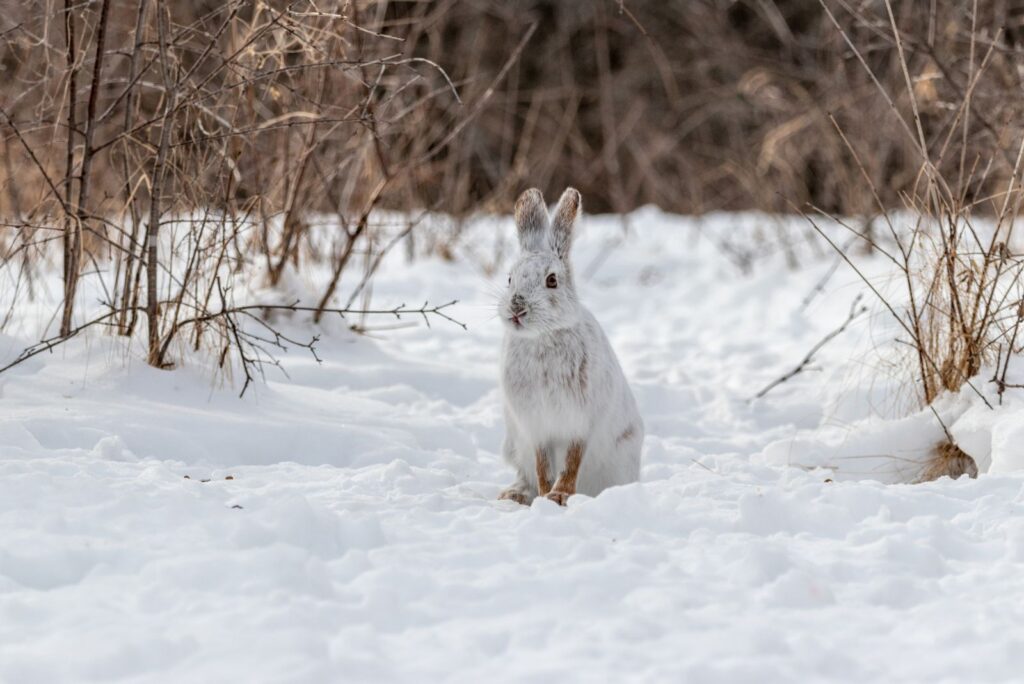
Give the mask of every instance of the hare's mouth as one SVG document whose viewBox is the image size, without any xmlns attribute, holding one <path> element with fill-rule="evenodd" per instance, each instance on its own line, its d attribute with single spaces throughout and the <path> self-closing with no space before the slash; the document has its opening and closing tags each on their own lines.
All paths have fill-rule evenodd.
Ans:
<svg viewBox="0 0 1024 684">
<path fill-rule="evenodd" d="M 517 329 L 521 329 L 523 326 L 523 320 L 525 317 L 527 312 L 524 310 L 520 311 L 511 313 L 508 319 L 511 324 Z"/>
</svg>

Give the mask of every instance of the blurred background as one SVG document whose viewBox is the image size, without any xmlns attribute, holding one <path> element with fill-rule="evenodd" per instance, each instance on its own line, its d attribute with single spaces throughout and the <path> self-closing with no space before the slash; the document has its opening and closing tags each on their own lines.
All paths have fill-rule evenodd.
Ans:
<svg viewBox="0 0 1024 684">
<path fill-rule="evenodd" d="M 831 212 L 853 215 L 878 209 L 863 175 L 870 177 L 885 204 L 897 206 L 920 172 L 911 91 L 927 146 L 945 168 L 980 165 L 971 194 L 982 194 L 1004 183 L 1013 165 L 1022 112 L 1021 43 L 1024 7 L 1011 1 L 895 2 L 866 1 L 766 0 L 585 0 L 581 2 L 477 0 L 318 2 L 236 2 L 131 0 L 5 1 L 0 15 L 1 125 L 14 121 L 38 158 L 32 159 L 9 125 L 3 126 L 0 210 L 6 218 L 55 213 L 55 199 L 38 172 L 41 165 L 56 185 L 68 174 L 68 130 L 72 131 L 71 177 L 80 172 L 86 147 L 92 146 L 86 211 L 105 215 L 144 205 L 150 187 L 145 166 L 158 151 L 168 84 L 177 88 L 168 162 L 168 202 L 187 208 L 208 204 L 240 211 L 256 197 L 263 215 L 287 213 L 291 207 L 360 213 L 366 202 L 398 209 L 431 208 L 455 215 L 476 211 L 508 211 L 516 193 L 534 184 L 552 195 L 571 183 L 582 191 L 590 211 L 623 212 L 650 202 L 673 212 L 750 209 L 788 212 L 809 202 Z M 967 90 L 974 87 L 966 149 L 944 157 L 939 153 Z M 165 11 L 168 74 L 161 67 L 158 14 Z M 891 112 L 894 107 L 914 126 L 911 138 Z M 56 188 L 75 196 L 75 177 Z M 95 50 L 102 33 L 104 55 L 98 66 Z"/>
<path fill-rule="evenodd" d="M 130 337 L 145 314 L 150 364 L 164 366 L 173 339 L 194 327 L 196 350 L 207 326 L 217 326 L 220 343 L 231 347 L 230 278 L 275 286 L 313 263 L 327 268 L 309 304 L 317 313 L 369 303 L 369 281 L 385 252 L 402 243 L 412 258 L 423 217 L 440 214 L 455 223 L 431 249 L 446 255 L 464 216 L 509 212 L 517 194 L 534 185 L 553 198 L 570 184 L 582 190 L 586 211 L 624 213 L 648 203 L 678 214 L 747 210 L 854 217 L 869 248 L 876 246 L 873 219 L 894 209 L 956 219 L 982 214 L 1011 219 L 1021 203 L 1018 176 L 1024 115 L 1024 6 L 1006 0 L 957 2 L 866 0 L 522 0 L 435 0 L 326 2 L 318 0 L 3 0 L 0 15 L 0 253 L 8 287 L 33 295 L 35 282 L 61 267 L 60 337 L 99 320 Z M 89 303 L 95 316 L 79 317 L 79 281 L 87 274 L 96 281 Z M 984 265 L 1002 270 L 1003 250 L 993 240 Z M 401 226 L 380 223 L 381 209 L 402 213 Z"/>
</svg>

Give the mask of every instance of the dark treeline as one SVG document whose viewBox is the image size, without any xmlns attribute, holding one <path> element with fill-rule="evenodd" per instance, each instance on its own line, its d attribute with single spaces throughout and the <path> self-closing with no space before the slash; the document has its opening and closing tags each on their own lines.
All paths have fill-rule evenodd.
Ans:
<svg viewBox="0 0 1024 684">
<path fill-rule="evenodd" d="M 915 137 L 922 133 L 934 162 L 975 178 L 964 191 L 979 198 L 999 190 L 1011 171 L 1022 118 L 1021 27 L 1024 12 L 1004 2 L 974 2 L 893 2 L 868 1 L 762 0 L 587 0 L 463 0 L 320 3 L 306 2 L 228 3 L 169 1 L 168 46 L 178 77 L 188 75 L 191 92 L 181 93 L 170 144 L 191 154 L 184 180 L 202 179 L 202 193 L 172 192 L 170 200 L 189 208 L 202 201 L 236 207 L 258 196 L 262 213 L 283 214 L 296 207 L 359 213 L 368 200 L 379 206 L 437 208 L 457 215 L 478 209 L 507 210 L 515 194 L 529 183 L 554 193 L 570 183 L 581 189 L 592 211 L 624 211 L 646 203 L 681 212 L 753 208 L 782 211 L 808 202 L 840 214 L 873 212 L 866 172 L 887 206 L 897 206 L 917 179 L 921 161 Z M 91 144 L 89 211 L 106 216 L 144 198 L 150 187 L 124 168 L 158 148 L 164 80 L 159 70 L 158 0 L 7 1 L 0 19 L 1 95 L 4 163 L 0 167 L 0 210 L 8 216 L 40 211 L 43 165 L 57 182 L 67 172 L 67 126 L 74 121 L 72 176 Z M 968 88 L 974 88 L 967 153 L 942 157 L 942 148 Z M 91 93 L 99 20 L 105 6 L 109 13 L 95 102 Z M 40 159 L 30 159 L 4 117 L 18 123 Z M 69 16 L 76 42 L 72 56 L 66 37 Z M 518 56 L 515 50 L 534 24 L 535 29 Z M 862 173 L 840 130 L 861 161 Z"/>
</svg>

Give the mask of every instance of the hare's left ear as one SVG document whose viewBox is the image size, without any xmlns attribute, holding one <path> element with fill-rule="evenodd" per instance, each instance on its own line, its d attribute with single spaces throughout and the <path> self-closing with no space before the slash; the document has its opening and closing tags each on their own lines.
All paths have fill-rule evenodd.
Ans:
<svg viewBox="0 0 1024 684">
<path fill-rule="evenodd" d="M 572 237 L 576 222 L 581 210 L 581 195 L 575 188 L 569 187 L 563 193 L 554 211 L 551 222 L 552 243 L 555 250 L 561 259 L 567 260 L 571 245 Z"/>
</svg>

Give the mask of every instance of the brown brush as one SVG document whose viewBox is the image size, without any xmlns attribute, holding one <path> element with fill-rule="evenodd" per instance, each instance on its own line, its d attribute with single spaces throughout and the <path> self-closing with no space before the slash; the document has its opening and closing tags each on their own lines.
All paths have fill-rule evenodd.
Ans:
<svg viewBox="0 0 1024 684">
<path fill-rule="evenodd" d="M 976 462 L 956 445 L 948 441 L 943 441 L 936 445 L 931 452 L 917 482 L 926 482 L 938 479 L 942 477 L 949 477 L 955 479 L 965 475 L 973 479 L 978 476 L 978 470 Z"/>
</svg>

